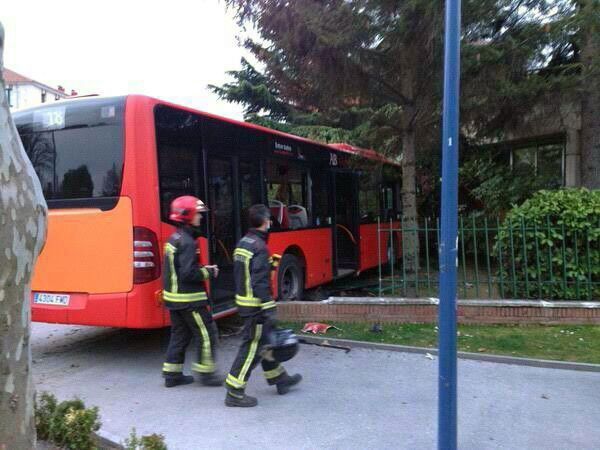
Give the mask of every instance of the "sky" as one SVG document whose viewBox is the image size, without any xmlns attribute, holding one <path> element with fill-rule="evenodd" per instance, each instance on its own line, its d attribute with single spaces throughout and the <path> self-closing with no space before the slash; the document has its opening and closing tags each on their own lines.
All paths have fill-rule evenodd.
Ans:
<svg viewBox="0 0 600 450">
<path fill-rule="evenodd" d="M 145 94 L 235 119 L 242 119 L 242 107 L 222 101 L 207 90 L 208 83 L 218 85 L 230 80 L 224 72 L 239 69 L 241 56 L 249 56 L 239 47 L 236 39 L 240 32 L 231 11 L 227 11 L 223 0 L 165 0 L 161 1 L 115 0 L 92 1 L 54 0 L 23 0 L 15 1 L 5 0 L 0 9 L 0 19 L 5 29 L 4 65 L 9 69 L 53 87 L 61 85 L 69 92 L 74 89 L 80 94 L 118 95 L 123 94 Z"/>
</svg>

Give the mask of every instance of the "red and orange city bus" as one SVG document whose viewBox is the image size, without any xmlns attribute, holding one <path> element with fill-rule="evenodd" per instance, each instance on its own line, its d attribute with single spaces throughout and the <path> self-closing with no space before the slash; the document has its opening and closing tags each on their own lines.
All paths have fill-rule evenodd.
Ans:
<svg viewBox="0 0 600 450">
<path fill-rule="evenodd" d="M 279 300 L 301 299 L 304 290 L 375 266 L 387 260 L 389 244 L 384 236 L 377 251 L 377 217 L 387 221 L 399 218 L 398 166 L 374 152 L 345 145 L 326 145 L 255 125 L 227 119 L 144 96 L 121 97 L 90 97 L 45 105 L 14 113 L 14 119 L 26 151 L 39 177 L 49 208 L 47 241 L 33 271 L 31 302 L 32 320 L 45 322 L 139 328 L 168 326 L 168 317 L 160 301 L 162 244 L 175 229 L 168 219 L 168 209 L 171 199 L 188 193 L 202 198 L 210 208 L 200 243 L 202 263 L 219 264 L 221 276 L 210 284 L 210 296 L 215 318 L 234 313 L 232 259 L 234 245 L 247 229 L 247 207 L 260 201 L 269 205 L 274 219 L 268 243 L 272 251 L 284 256 L 272 283 Z M 356 162 L 370 163 L 378 169 L 357 169 Z"/>
</svg>

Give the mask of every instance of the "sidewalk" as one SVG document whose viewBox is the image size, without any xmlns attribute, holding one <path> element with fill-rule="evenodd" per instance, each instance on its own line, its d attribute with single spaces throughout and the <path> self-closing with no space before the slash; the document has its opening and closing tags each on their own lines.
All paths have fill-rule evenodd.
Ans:
<svg viewBox="0 0 600 450">
<path fill-rule="evenodd" d="M 123 440 L 135 425 L 139 434 L 163 433 L 170 449 L 317 449 L 436 449 L 437 403 L 437 360 L 430 360 L 423 355 L 354 348 L 350 353 L 312 346 L 303 346 L 298 356 L 287 365 L 290 372 L 300 371 L 305 377 L 299 388 L 282 397 L 266 384 L 259 370 L 252 377 L 247 391 L 259 398 L 259 407 L 252 409 L 234 409 L 223 406 L 224 389 L 193 385 L 170 389 L 163 388 L 160 370 L 167 333 L 159 330 L 147 331 L 119 330 L 34 324 L 32 338 L 35 379 L 39 390 L 49 390 L 62 399 L 78 395 L 89 405 L 100 406 L 103 432 Z M 459 360 L 459 449 L 600 449 L 600 429 L 597 425 L 600 408 L 600 374 Z M 235 353 L 236 339 L 228 338 L 222 344 L 220 363 L 226 370 Z"/>
</svg>

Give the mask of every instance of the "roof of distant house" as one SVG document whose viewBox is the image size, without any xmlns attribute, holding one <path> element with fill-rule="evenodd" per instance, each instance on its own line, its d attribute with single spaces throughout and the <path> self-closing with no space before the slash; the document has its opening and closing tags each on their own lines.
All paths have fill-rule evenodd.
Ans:
<svg viewBox="0 0 600 450">
<path fill-rule="evenodd" d="M 7 85 L 26 84 L 30 84 L 47 91 L 55 95 L 58 95 L 62 97 L 70 97 L 67 93 L 56 88 L 51 87 L 45 84 L 32 79 L 22 75 L 7 68 L 3 68 L 3 76 L 4 80 Z"/>
</svg>

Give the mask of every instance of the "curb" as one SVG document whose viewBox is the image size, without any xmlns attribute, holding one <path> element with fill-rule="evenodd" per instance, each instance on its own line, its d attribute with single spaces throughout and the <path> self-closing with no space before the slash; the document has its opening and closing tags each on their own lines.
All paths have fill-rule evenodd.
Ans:
<svg viewBox="0 0 600 450">
<path fill-rule="evenodd" d="M 464 352 L 457 352 L 458 358 L 468 360 L 525 366 L 566 370 L 584 371 L 591 372 L 600 372 L 600 364 L 582 363 L 535 359 L 487 354 Z M 392 344 L 376 343 L 343 339 L 312 336 L 302 334 L 297 335 L 308 342 L 321 344 L 325 341 L 334 345 L 343 345 L 351 347 L 409 353 L 438 355 L 438 350 L 435 348 L 427 348 Z"/>
<path fill-rule="evenodd" d="M 93 433 L 94 437 L 94 441 L 100 450 L 124 450 L 124 446 L 120 442 L 118 437 L 104 430 L 101 429 Z"/>
</svg>

